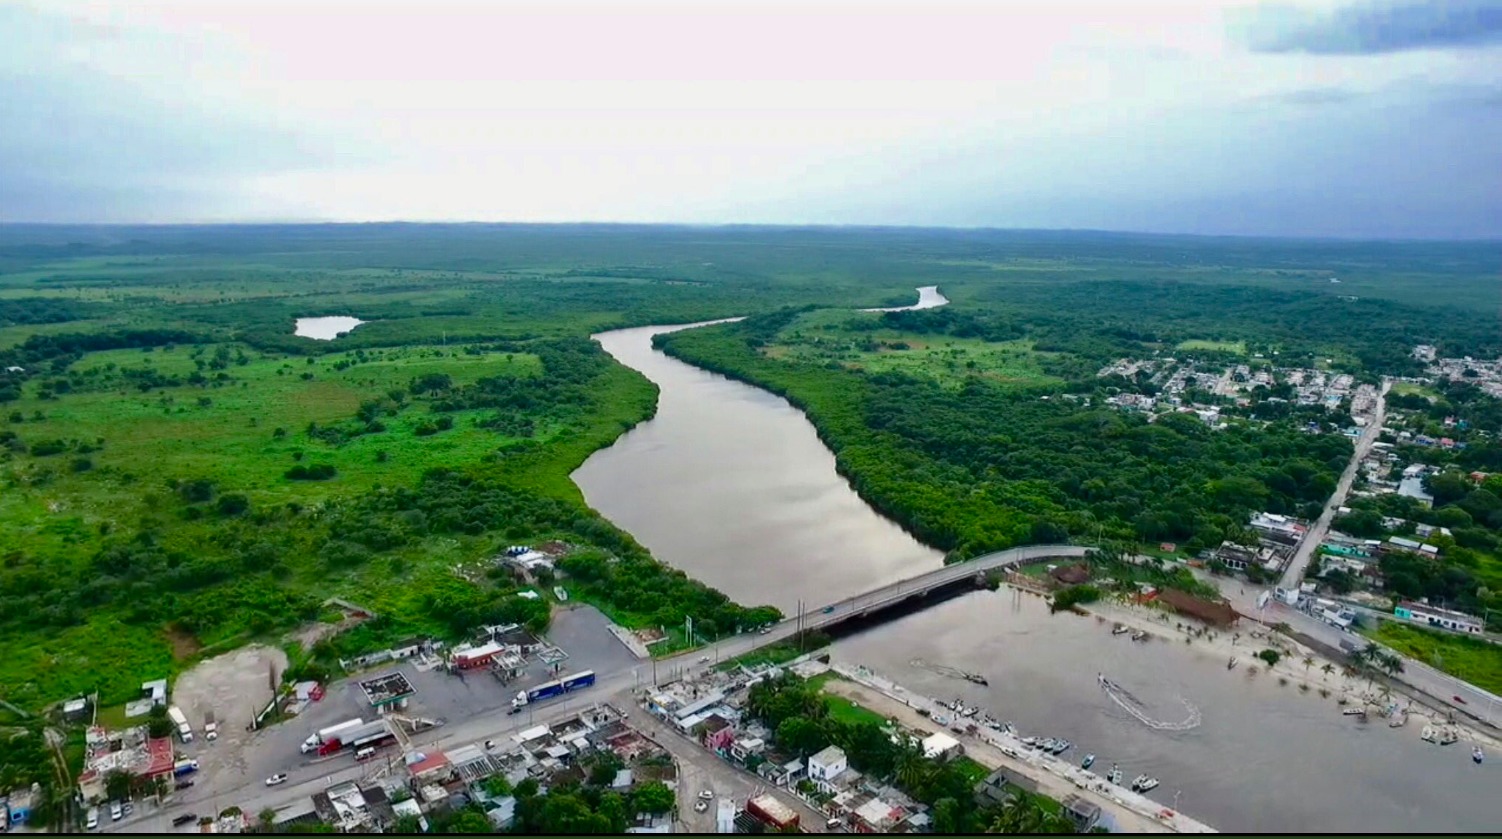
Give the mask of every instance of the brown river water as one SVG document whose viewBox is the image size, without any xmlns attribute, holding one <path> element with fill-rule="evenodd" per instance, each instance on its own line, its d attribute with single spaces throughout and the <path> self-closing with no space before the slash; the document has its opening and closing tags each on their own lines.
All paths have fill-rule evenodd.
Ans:
<svg viewBox="0 0 1502 839">
<path fill-rule="evenodd" d="M 927 695 L 979 705 L 1027 734 L 1066 738 L 1077 744 L 1065 757 L 1096 753 L 1098 773 L 1118 762 L 1129 779 L 1142 772 L 1162 780 L 1152 797 L 1229 832 L 1492 832 L 1502 827 L 1502 754 L 1475 766 L 1465 744 L 1443 747 L 1422 743 L 1416 723 L 1392 730 L 1379 717 L 1366 724 L 1341 715 L 1333 700 L 1279 686 L 1274 679 L 1227 670 L 1221 657 L 1166 641 L 1135 644 L 1092 618 L 1049 614 L 1041 599 L 1007 588 L 969 594 L 838 642 L 834 654 Z M 922 544 L 864 504 L 834 468 L 834 460 L 804 416 L 779 397 L 677 361 L 652 349 L 650 336 L 682 325 L 613 331 L 595 337 L 616 360 L 643 373 L 661 388 L 657 416 L 591 457 L 573 475 L 589 503 L 666 562 L 748 604 L 770 603 L 792 614 L 800 599 L 814 605 L 831 602 L 939 566 L 941 553 Z M 1156 730 L 1120 709 L 1096 684 L 1101 672 L 1130 691 L 1150 718 L 1173 723 L 1189 717 L 1185 700 L 1199 712 L 1200 724 L 1186 731 Z M 983 673 L 991 684 L 986 688 L 940 674 L 945 666 Z"/>
</svg>

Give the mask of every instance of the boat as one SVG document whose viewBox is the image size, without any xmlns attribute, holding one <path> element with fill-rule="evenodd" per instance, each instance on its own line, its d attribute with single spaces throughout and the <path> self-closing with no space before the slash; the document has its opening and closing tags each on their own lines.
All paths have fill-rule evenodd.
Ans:
<svg viewBox="0 0 1502 839">
<path fill-rule="evenodd" d="M 977 707 L 973 706 L 964 709 L 961 713 L 962 717 L 970 718 L 974 717 L 981 710 Z"/>
<path fill-rule="evenodd" d="M 1125 634 L 1131 630 L 1125 625 L 1117 624 L 1112 631 L 1112 635 L 1118 635 Z"/>
<path fill-rule="evenodd" d="M 1025 747 L 1032 748 L 1038 745 L 1038 741 L 1036 737 L 1030 736 L 1020 738 L 1020 741 Z"/>
<path fill-rule="evenodd" d="M 1366 708 L 1361 707 L 1359 708 L 1346 708 L 1342 710 L 1342 714 L 1346 716 L 1361 716 L 1365 717 L 1367 714 Z"/>
<path fill-rule="evenodd" d="M 1234 669 L 1238 662 L 1237 658 L 1233 656 L 1228 660 L 1227 667 L 1228 670 Z"/>
<path fill-rule="evenodd" d="M 1096 760 L 1095 754 L 1087 754 L 1081 763 L 1081 769 L 1089 770 Z"/>
<path fill-rule="evenodd" d="M 1012 722 L 1008 721 L 1003 725 L 1003 730 L 1008 734 L 1016 738 L 1018 733 Z"/>
<path fill-rule="evenodd" d="M 963 677 L 968 681 L 983 686 L 988 686 L 989 684 L 988 680 L 979 674 L 966 672 Z"/>
<path fill-rule="evenodd" d="M 1425 725 L 1421 733 L 1421 739 L 1427 742 L 1434 743 L 1438 741 L 1438 734 L 1435 728 L 1430 725 Z"/>
<path fill-rule="evenodd" d="M 1143 793 L 1150 791 L 1158 786 L 1160 782 L 1155 778 L 1145 778 L 1139 787 L 1137 787 L 1137 791 Z"/>
<path fill-rule="evenodd" d="M 1400 712 L 1391 719 L 1389 721 L 1389 727 L 1392 728 L 1402 727 L 1408 722 L 1408 712 L 1405 710 Z"/>
<path fill-rule="evenodd" d="M 1137 631 L 1132 634 L 1131 640 L 1136 641 L 1141 641 L 1145 639 L 1149 634 L 1145 631 Z"/>
<path fill-rule="evenodd" d="M 1482 749 L 1478 746 L 1473 748 L 1472 755 L 1473 761 L 1477 764 L 1481 764 L 1484 760 L 1484 754 Z"/>
<path fill-rule="evenodd" d="M 1041 751 L 1052 752 L 1054 748 L 1056 748 L 1058 741 L 1053 738 L 1047 738 L 1036 744 Z"/>
<path fill-rule="evenodd" d="M 1445 729 L 1440 736 L 1439 745 L 1443 746 L 1452 744 L 1458 741 L 1459 738 L 1457 733 L 1452 729 Z"/>
<path fill-rule="evenodd" d="M 564 587 L 558 586 L 553 589 L 556 599 L 560 602 L 567 602 L 568 598 L 568 595 Z"/>
<path fill-rule="evenodd" d="M 1134 791 L 1140 791 L 1144 784 L 1151 780 L 1148 775 L 1142 774 L 1133 779 L 1130 788 Z"/>
<path fill-rule="evenodd" d="M 1061 738 L 1056 743 L 1056 744 L 1052 754 L 1059 755 L 1071 748 L 1073 744 L 1069 741 Z"/>
<path fill-rule="evenodd" d="M 1118 765 L 1113 764 L 1109 774 L 1108 775 L 1108 780 L 1112 785 L 1120 786 L 1123 778 L 1121 770 Z"/>
</svg>

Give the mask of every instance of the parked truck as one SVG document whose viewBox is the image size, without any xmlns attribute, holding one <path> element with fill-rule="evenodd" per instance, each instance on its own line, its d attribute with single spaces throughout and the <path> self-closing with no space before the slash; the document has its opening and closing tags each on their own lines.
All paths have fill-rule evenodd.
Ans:
<svg viewBox="0 0 1502 839">
<path fill-rule="evenodd" d="M 320 756 L 333 754 L 347 748 L 361 748 L 378 746 L 394 738 L 394 734 L 385 720 L 378 719 L 339 731 L 325 738 L 317 747 L 317 751 Z"/>
<path fill-rule="evenodd" d="M 340 733 L 356 728 L 364 724 L 363 720 L 356 718 L 338 724 L 321 729 L 308 737 L 300 746 L 302 753 L 306 754 L 318 750 L 322 744 L 333 738 L 337 738 Z"/>
<path fill-rule="evenodd" d="M 193 733 L 188 723 L 186 716 L 180 708 L 174 705 L 169 707 L 167 713 L 169 718 L 176 728 L 182 742 L 187 743 L 193 741 Z"/>
<path fill-rule="evenodd" d="M 547 682 L 519 692 L 512 702 L 512 713 L 517 712 L 528 705 L 593 685 L 596 677 L 593 671 L 583 671 L 560 679 Z"/>
<path fill-rule="evenodd" d="M 217 739 L 218 733 L 217 722 L 213 711 L 209 711 L 206 715 L 204 730 L 204 736 L 206 740 L 213 741 Z"/>
<path fill-rule="evenodd" d="M 175 762 L 173 768 L 174 777 L 180 777 L 199 770 L 199 762 L 195 759 L 180 759 Z"/>
</svg>

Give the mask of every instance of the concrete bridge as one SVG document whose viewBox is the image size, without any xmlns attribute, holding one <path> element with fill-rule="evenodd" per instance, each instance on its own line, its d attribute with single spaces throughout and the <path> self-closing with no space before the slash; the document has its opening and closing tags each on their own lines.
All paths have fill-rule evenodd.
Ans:
<svg viewBox="0 0 1502 839">
<path fill-rule="evenodd" d="M 688 651 L 659 660 L 659 666 L 666 665 L 678 674 L 709 663 L 739 656 L 793 637 L 800 631 L 825 630 L 852 619 L 869 618 L 887 609 L 972 580 L 989 572 L 1046 559 L 1074 560 L 1082 557 L 1092 548 L 1075 545 L 1044 545 L 1011 549 L 981 556 L 965 562 L 949 565 L 826 605 L 812 608 L 784 620 L 764 633 L 742 635 L 722 640 L 706 648 Z"/>
</svg>

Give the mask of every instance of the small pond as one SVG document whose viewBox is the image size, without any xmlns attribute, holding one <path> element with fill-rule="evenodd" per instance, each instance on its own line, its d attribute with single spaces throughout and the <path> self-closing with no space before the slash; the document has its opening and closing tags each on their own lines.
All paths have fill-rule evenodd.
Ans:
<svg viewBox="0 0 1502 839">
<path fill-rule="evenodd" d="M 298 318 L 295 322 L 295 335 L 320 340 L 332 340 L 366 322 L 354 317 L 346 316 L 328 316 L 324 317 Z"/>
</svg>

